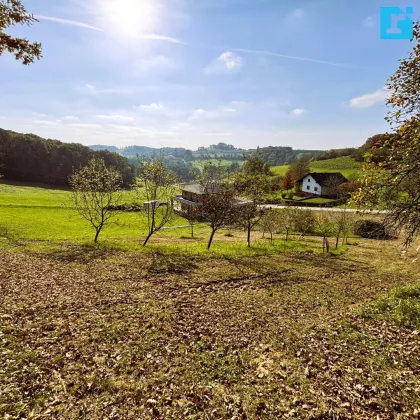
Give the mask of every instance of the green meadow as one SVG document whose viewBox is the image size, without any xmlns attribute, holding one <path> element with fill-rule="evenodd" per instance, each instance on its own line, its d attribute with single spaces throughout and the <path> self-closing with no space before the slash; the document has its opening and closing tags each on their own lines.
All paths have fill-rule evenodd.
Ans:
<svg viewBox="0 0 420 420">
<path fill-rule="evenodd" d="M 349 157 L 340 157 L 338 158 L 320 161 L 314 161 L 310 163 L 310 170 L 313 172 L 338 172 L 342 173 L 345 177 L 349 179 L 354 178 L 359 178 L 362 174 L 362 165 L 360 162 L 356 162 L 353 158 Z M 283 165 L 281 166 L 276 166 L 271 168 L 273 174 L 277 175 L 284 176 L 287 171 L 289 167 L 288 165 Z"/>
<path fill-rule="evenodd" d="M 37 184 L 29 185 L 1 182 L 0 187 L 0 239 L 0 247 L 11 247 L 24 248 L 31 251 L 54 252 L 76 246 L 93 247 L 94 230 L 86 220 L 82 219 L 72 205 L 70 190 L 49 187 Z M 245 232 L 236 230 L 222 230 L 217 233 L 211 251 L 207 251 L 206 246 L 210 231 L 209 227 L 203 223 L 194 225 L 193 238 L 189 222 L 181 217 L 175 218 L 151 239 L 146 248 L 141 245 L 147 233 L 147 218 L 143 212 L 117 212 L 112 222 L 100 234 L 98 246 L 107 249 L 142 252 L 156 252 L 188 255 L 205 254 L 212 256 L 234 255 L 236 256 L 269 255 L 281 252 L 304 251 L 320 252 L 319 239 L 309 238 L 303 241 L 293 238 L 286 243 L 283 235 L 276 235 L 272 243 L 261 236 L 261 232 L 254 232 L 252 247 L 247 248 Z M 135 196 L 132 191 L 126 191 L 123 198 L 125 202 L 142 201 L 144 197 Z"/>
</svg>

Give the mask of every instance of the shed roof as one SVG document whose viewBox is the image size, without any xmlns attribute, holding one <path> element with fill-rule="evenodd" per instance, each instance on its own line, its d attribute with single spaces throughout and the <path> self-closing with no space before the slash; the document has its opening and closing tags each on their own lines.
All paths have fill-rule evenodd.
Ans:
<svg viewBox="0 0 420 420">
<path fill-rule="evenodd" d="M 208 194 L 217 193 L 221 192 L 221 186 L 218 184 L 211 182 L 210 182 L 205 186 L 200 185 L 202 184 L 193 184 L 185 185 L 182 189 L 182 191 L 188 192 L 201 195 Z"/>
</svg>

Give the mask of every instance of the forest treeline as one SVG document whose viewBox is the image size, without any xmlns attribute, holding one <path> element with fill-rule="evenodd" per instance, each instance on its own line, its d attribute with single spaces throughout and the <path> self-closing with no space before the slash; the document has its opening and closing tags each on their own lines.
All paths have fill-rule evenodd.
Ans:
<svg viewBox="0 0 420 420">
<path fill-rule="evenodd" d="M 126 158 L 119 155 L 105 150 L 95 151 L 83 145 L 74 143 L 65 143 L 55 140 L 48 140 L 32 134 L 22 134 L 11 131 L 0 129 L 0 173 L 7 179 L 11 180 L 36 182 L 54 185 L 67 186 L 69 176 L 74 170 L 86 165 L 91 158 L 103 158 L 106 165 L 115 167 L 120 171 L 123 177 L 123 181 L 126 186 L 131 185 L 135 179 L 135 166 L 129 162 Z"/>
</svg>

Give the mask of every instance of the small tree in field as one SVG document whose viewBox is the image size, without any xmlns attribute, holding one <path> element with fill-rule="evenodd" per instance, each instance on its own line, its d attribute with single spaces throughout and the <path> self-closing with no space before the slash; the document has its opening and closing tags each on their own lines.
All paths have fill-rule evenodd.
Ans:
<svg viewBox="0 0 420 420">
<path fill-rule="evenodd" d="M 119 171 L 112 167 L 107 167 L 102 159 L 91 159 L 87 166 L 75 171 L 69 178 L 69 183 L 72 189 L 72 197 L 73 203 L 80 216 L 91 223 L 96 232 L 94 242 L 98 241 L 99 234 L 115 215 L 112 209 L 113 206 L 117 205 L 121 202 L 122 194 L 121 189 L 122 181 L 122 177 Z"/>
<path fill-rule="evenodd" d="M 34 16 L 28 13 L 22 4 L 20 0 L 2 0 L 0 3 L 0 56 L 6 51 L 14 54 L 17 60 L 21 60 L 26 65 L 33 63 L 35 59 L 39 59 L 41 56 L 41 44 L 37 43 L 30 43 L 26 38 L 17 38 L 7 34 L 3 31 L 18 24 L 28 25 L 28 26 L 37 21 Z"/>
<path fill-rule="evenodd" d="M 140 180 L 136 187 L 139 194 L 144 196 L 146 200 L 144 212 L 146 213 L 148 222 L 148 233 L 142 246 L 146 246 L 150 238 L 167 224 L 170 220 L 174 218 L 175 214 L 172 203 L 172 200 L 177 191 L 176 183 L 178 178 L 163 164 L 163 160 L 159 157 L 153 157 L 151 160 L 139 159 L 139 174 Z"/>
<path fill-rule="evenodd" d="M 329 252 L 330 247 L 329 243 L 328 238 L 332 233 L 334 230 L 334 224 L 328 214 L 324 213 L 317 217 L 315 222 L 315 226 L 317 233 L 321 235 L 323 239 L 323 252 Z"/>
<path fill-rule="evenodd" d="M 270 188 L 268 175 L 269 171 L 269 166 L 257 155 L 246 160 L 243 171 L 235 175 L 234 184 L 236 192 L 239 196 L 244 197 L 247 201 L 238 206 L 238 218 L 237 223 L 246 229 L 247 233 L 247 246 L 251 247 L 251 232 L 261 219 L 264 213 L 260 206 L 264 194 L 268 192 Z"/>
<path fill-rule="evenodd" d="M 286 242 L 288 241 L 289 235 L 291 230 L 292 230 L 295 225 L 295 212 L 299 210 L 289 207 L 286 208 L 281 210 L 280 215 L 280 223 L 286 232 Z"/>
<path fill-rule="evenodd" d="M 262 227 L 264 236 L 267 231 L 270 235 L 270 239 L 272 243 L 273 239 L 273 234 L 279 230 L 281 226 L 280 212 L 277 210 L 273 209 L 269 208 L 271 209 L 266 210 L 260 221 L 260 226 Z"/>
<path fill-rule="evenodd" d="M 342 243 L 347 242 L 348 236 L 353 230 L 354 222 L 354 214 L 348 211 L 347 212 L 347 208 L 343 208 L 335 212 L 331 212 L 330 216 L 333 226 L 333 231 L 335 238 L 335 248 L 337 249 L 339 244 L 340 236 L 344 237 L 343 238 Z"/>
<path fill-rule="evenodd" d="M 237 221 L 238 215 L 238 207 L 235 198 L 235 191 L 232 185 L 225 182 L 225 173 L 223 167 L 219 164 L 216 171 L 209 165 L 205 165 L 199 180 L 200 185 L 204 193 L 201 206 L 195 208 L 195 213 L 198 219 L 203 220 L 208 222 L 211 229 L 211 233 L 208 242 L 207 249 L 210 249 L 215 234 L 218 230 L 229 227 Z"/>
<path fill-rule="evenodd" d="M 293 209 L 293 215 L 294 227 L 296 231 L 300 232 L 301 238 L 305 236 L 307 232 L 309 232 L 314 228 L 315 222 L 315 218 L 312 211 L 308 209 L 303 210 L 301 209 Z"/>
</svg>

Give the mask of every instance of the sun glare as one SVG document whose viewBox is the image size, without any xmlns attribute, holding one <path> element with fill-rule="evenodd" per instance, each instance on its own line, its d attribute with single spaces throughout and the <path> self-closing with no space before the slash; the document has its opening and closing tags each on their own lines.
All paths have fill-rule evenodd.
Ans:
<svg viewBox="0 0 420 420">
<path fill-rule="evenodd" d="M 105 23 L 110 30 L 116 32 L 120 35 L 131 36 L 138 34 L 150 33 L 155 30 L 158 22 L 159 4 L 156 0 L 101 0 L 101 6 L 103 13 Z"/>
</svg>

